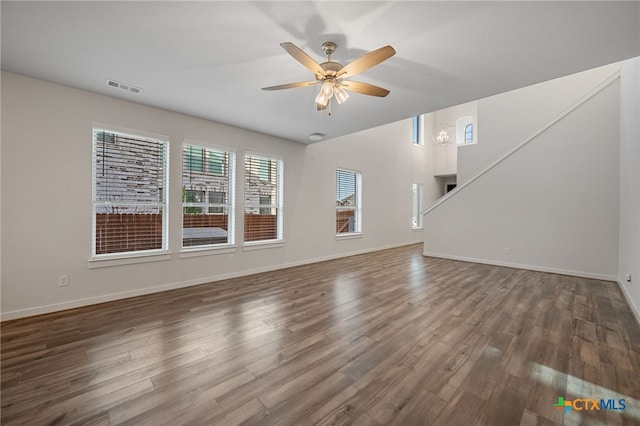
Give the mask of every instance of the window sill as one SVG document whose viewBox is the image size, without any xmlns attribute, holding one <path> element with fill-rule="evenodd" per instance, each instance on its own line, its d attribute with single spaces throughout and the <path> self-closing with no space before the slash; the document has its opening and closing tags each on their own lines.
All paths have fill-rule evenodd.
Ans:
<svg viewBox="0 0 640 426">
<path fill-rule="evenodd" d="M 225 245 L 219 247 L 205 246 L 189 248 L 184 248 L 179 255 L 180 258 L 188 258 L 204 256 L 224 254 L 233 253 L 237 252 L 237 247 L 234 245 Z"/>
<path fill-rule="evenodd" d="M 417 143 L 412 143 L 413 146 L 416 147 L 423 149 L 425 148 L 424 145 L 424 143 L 419 144 Z"/>
<path fill-rule="evenodd" d="M 364 235 L 360 232 L 356 232 L 358 233 L 353 233 L 337 234 L 336 236 L 336 240 L 343 240 L 360 238 Z"/>
<path fill-rule="evenodd" d="M 263 241 L 247 242 L 243 244 L 243 251 L 248 251 L 264 249 L 277 248 L 284 247 L 284 240 L 266 240 L 268 241 Z"/>
<path fill-rule="evenodd" d="M 418 227 L 414 227 L 413 226 L 412 231 L 423 231 L 424 229 L 424 227 L 422 226 Z"/>
<path fill-rule="evenodd" d="M 172 256 L 171 252 L 163 252 L 159 253 L 140 254 L 130 254 L 104 255 L 104 257 L 96 257 L 88 260 L 88 265 L 89 269 L 107 267 L 118 266 L 151 262 L 171 260 Z"/>
</svg>

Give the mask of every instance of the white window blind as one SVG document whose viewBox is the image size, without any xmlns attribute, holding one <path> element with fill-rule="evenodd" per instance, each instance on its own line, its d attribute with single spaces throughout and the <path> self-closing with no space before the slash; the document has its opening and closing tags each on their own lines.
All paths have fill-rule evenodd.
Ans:
<svg viewBox="0 0 640 426">
<path fill-rule="evenodd" d="M 419 183 L 412 183 L 412 194 L 413 198 L 412 205 L 412 228 L 421 228 L 423 225 L 422 216 L 420 212 L 423 210 L 423 184 Z"/>
<path fill-rule="evenodd" d="M 245 159 L 245 182 L 244 186 L 245 198 L 244 225 L 244 242 L 250 242 L 257 241 L 282 240 L 282 203 L 283 181 L 283 162 L 277 159 L 256 155 L 246 154 Z"/>
<path fill-rule="evenodd" d="M 336 234 L 358 233 L 362 232 L 361 227 L 361 174 L 353 171 L 337 169 L 336 174 Z"/>
<path fill-rule="evenodd" d="M 111 130 L 93 128 L 93 168 L 92 172 L 93 212 L 92 257 L 110 254 L 167 250 L 167 212 L 166 200 L 168 165 L 168 141 L 142 136 L 133 135 Z"/>
<path fill-rule="evenodd" d="M 183 247 L 205 246 L 225 244 L 234 244 L 234 215 L 233 211 L 234 189 L 234 170 L 235 158 L 233 152 L 204 147 L 192 144 L 183 144 L 182 192 L 183 218 Z"/>
</svg>

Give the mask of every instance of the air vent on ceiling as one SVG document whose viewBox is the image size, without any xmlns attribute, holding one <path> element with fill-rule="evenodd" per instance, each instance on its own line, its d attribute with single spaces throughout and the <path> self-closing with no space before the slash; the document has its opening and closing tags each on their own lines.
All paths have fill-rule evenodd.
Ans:
<svg viewBox="0 0 640 426">
<path fill-rule="evenodd" d="M 112 87 L 117 88 L 136 94 L 142 93 L 142 89 L 138 87 L 133 86 L 129 84 L 122 83 L 114 80 L 108 79 L 106 81 L 106 85 Z"/>
</svg>

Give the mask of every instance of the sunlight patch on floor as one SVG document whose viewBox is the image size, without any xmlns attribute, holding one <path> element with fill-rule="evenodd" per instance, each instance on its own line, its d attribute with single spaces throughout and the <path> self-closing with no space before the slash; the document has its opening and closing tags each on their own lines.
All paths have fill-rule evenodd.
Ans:
<svg viewBox="0 0 640 426">
<path fill-rule="evenodd" d="M 592 399 L 598 400 L 603 399 L 607 400 L 612 399 L 616 401 L 624 399 L 626 407 L 625 410 L 613 410 L 611 411 L 625 417 L 640 420 L 640 401 L 630 397 L 591 383 L 540 364 L 534 363 L 532 369 L 531 374 L 532 378 L 550 386 L 554 386 L 560 381 L 564 382 L 566 380 L 567 385 L 565 395 L 558 395 L 558 397 L 564 397 L 568 400 L 573 397 L 577 398 Z M 574 410 L 570 410 L 565 417 L 574 418 L 579 417 L 579 412 Z"/>
</svg>

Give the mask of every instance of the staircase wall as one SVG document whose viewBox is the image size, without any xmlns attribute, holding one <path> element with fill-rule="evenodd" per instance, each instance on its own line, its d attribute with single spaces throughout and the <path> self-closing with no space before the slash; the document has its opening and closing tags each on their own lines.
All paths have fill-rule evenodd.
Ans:
<svg viewBox="0 0 640 426">
<path fill-rule="evenodd" d="M 442 257 L 606 279 L 616 279 L 618 266 L 619 188 L 619 79 L 615 81 L 468 185 L 456 191 L 424 217 L 424 255 Z M 478 106 L 478 125 L 482 135 L 476 147 L 466 147 L 458 155 L 459 179 L 462 166 L 464 176 L 471 176 L 470 169 L 478 169 L 496 159 L 596 85 L 587 88 L 576 97 L 576 87 L 554 81 L 536 86 L 537 95 L 532 96 L 532 87 L 479 101 Z M 484 151 L 477 164 L 465 163 L 464 157 L 472 154 L 470 148 Z M 547 104 L 551 95 L 559 107 L 555 111 Z"/>
</svg>

